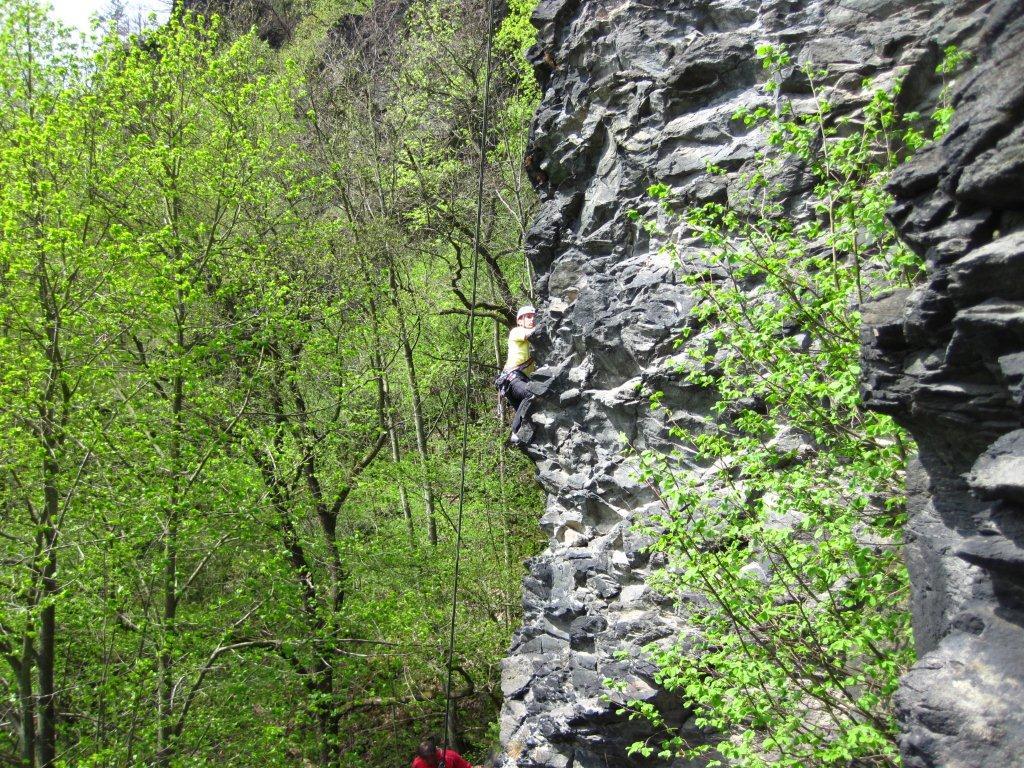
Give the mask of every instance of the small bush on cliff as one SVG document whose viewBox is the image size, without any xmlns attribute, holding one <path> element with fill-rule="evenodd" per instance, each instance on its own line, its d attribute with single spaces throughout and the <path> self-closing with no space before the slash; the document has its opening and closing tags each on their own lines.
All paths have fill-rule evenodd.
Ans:
<svg viewBox="0 0 1024 768">
<path fill-rule="evenodd" d="M 801 110 L 777 97 L 775 106 L 739 111 L 734 118 L 765 131 L 768 146 L 729 203 L 711 203 L 668 216 L 683 236 L 667 248 L 687 258 L 678 265 L 697 298 L 693 326 L 680 338 L 677 363 L 685 381 L 716 392 L 716 422 L 700 428 L 670 427 L 687 449 L 670 456 L 649 451 L 640 454 L 642 476 L 658 492 L 665 509 L 652 547 L 668 564 L 655 578 L 660 589 L 686 600 L 698 635 L 652 650 L 664 687 L 679 692 L 701 726 L 722 734 L 710 765 L 777 766 L 895 766 L 899 763 L 891 701 L 899 676 L 914 660 L 907 604 L 908 581 L 898 542 L 904 518 L 904 471 L 909 439 L 889 418 L 862 409 L 858 393 L 859 306 L 867 295 L 892 286 L 912 286 L 921 273 L 917 258 L 899 241 L 883 215 L 892 202 L 884 187 L 893 169 L 925 139 L 893 106 L 900 86 L 874 89 L 866 82 L 866 104 L 860 113 L 836 118 L 821 84 L 826 73 L 803 67 L 811 95 Z M 665 741 L 633 744 L 634 753 L 695 757 L 712 749 L 672 734 Z M 791 61 L 784 50 L 765 46 L 758 53 L 771 75 L 764 88 L 774 96 Z M 661 722 L 651 705 L 633 702 L 625 708 Z M 651 195 L 667 199 L 668 188 L 655 184 Z M 939 71 L 948 71 L 953 49 Z"/>
</svg>

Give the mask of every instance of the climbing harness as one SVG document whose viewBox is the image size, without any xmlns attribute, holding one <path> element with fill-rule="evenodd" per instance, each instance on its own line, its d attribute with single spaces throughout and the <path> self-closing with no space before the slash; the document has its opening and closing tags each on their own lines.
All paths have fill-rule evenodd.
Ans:
<svg viewBox="0 0 1024 768">
<path fill-rule="evenodd" d="M 504 398 L 513 378 L 517 376 L 522 376 L 526 381 L 528 378 L 523 371 L 534 363 L 532 356 L 527 361 L 516 367 L 500 373 L 494 380 L 493 385 Z"/>
<path fill-rule="evenodd" d="M 478 171 L 477 204 L 473 244 L 472 287 L 468 321 L 468 347 L 465 388 L 459 498 L 456 528 L 456 539 L 448 652 L 447 678 L 445 688 L 445 705 L 442 758 L 440 768 L 444 768 L 444 761 L 448 754 L 450 717 L 452 704 L 452 677 L 454 666 L 454 648 L 459 577 L 460 573 L 462 527 L 466 482 L 466 470 L 468 447 L 468 431 L 475 321 L 475 309 L 477 296 L 478 268 L 482 223 L 484 179 L 486 167 L 486 141 L 488 129 L 490 86 L 492 67 L 492 45 L 494 0 L 488 0 L 488 11 L 487 15 L 484 94 L 481 112 L 480 147 L 480 158 Z"/>
</svg>

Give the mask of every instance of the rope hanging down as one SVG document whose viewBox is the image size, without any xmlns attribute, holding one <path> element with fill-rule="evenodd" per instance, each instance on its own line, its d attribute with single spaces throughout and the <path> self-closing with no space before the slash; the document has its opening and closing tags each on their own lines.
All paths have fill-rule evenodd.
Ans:
<svg viewBox="0 0 1024 768">
<path fill-rule="evenodd" d="M 468 320 L 468 347 L 464 399 L 459 501 L 457 514 L 455 555 L 448 653 L 448 664 L 445 691 L 445 708 L 442 758 L 446 757 L 449 749 L 449 731 L 452 700 L 452 677 L 454 665 L 454 650 L 461 554 L 462 528 L 466 481 L 469 411 L 471 384 L 478 277 L 478 268 L 482 222 L 484 180 L 486 165 L 486 141 L 488 130 L 490 86 L 492 67 L 492 45 L 494 0 L 488 0 L 488 11 L 485 31 L 486 41 L 484 90 L 480 122 L 479 160 L 476 217 L 473 242 L 473 260 L 471 297 Z"/>
</svg>

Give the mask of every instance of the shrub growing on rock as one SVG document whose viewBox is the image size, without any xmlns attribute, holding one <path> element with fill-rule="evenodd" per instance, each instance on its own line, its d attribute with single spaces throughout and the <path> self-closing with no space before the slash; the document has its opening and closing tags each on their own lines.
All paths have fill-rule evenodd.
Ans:
<svg viewBox="0 0 1024 768">
<path fill-rule="evenodd" d="M 685 602 L 697 634 L 650 649 L 666 689 L 679 692 L 698 724 L 722 735 L 715 746 L 689 744 L 678 735 L 632 745 L 634 753 L 692 757 L 709 753 L 710 765 L 735 764 L 746 766 L 899 765 L 891 700 L 900 675 L 914 660 L 907 601 L 908 580 L 898 543 L 904 519 L 904 469 L 911 441 L 890 418 L 863 410 L 859 395 L 859 306 L 866 297 L 897 286 L 912 287 L 922 272 L 915 255 L 898 240 L 884 213 L 892 202 L 884 186 L 893 170 L 925 141 L 915 114 L 899 115 L 895 105 L 900 86 L 864 84 L 863 108 L 838 116 L 825 84 L 828 74 L 808 65 L 795 70 L 786 50 L 764 45 L 758 54 L 770 76 L 764 87 L 771 104 L 738 112 L 734 119 L 764 132 L 768 145 L 723 201 L 673 212 L 665 185 L 652 187 L 675 231 L 671 238 L 651 223 L 642 224 L 676 255 L 680 272 L 698 299 L 692 322 L 679 339 L 678 371 L 685 382 L 717 393 L 716 421 L 698 429 L 668 424 L 684 448 L 671 455 L 649 451 L 639 454 L 642 477 L 656 489 L 665 507 L 651 531 L 667 565 L 655 578 L 659 588 Z M 796 104 L 780 97 L 780 83 L 804 77 L 810 96 Z M 964 57 L 951 48 L 938 71 L 948 77 Z M 652 705 L 634 702 L 624 708 L 661 723 Z M 940 98 L 936 134 L 948 123 L 948 104 Z"/>
</svg>

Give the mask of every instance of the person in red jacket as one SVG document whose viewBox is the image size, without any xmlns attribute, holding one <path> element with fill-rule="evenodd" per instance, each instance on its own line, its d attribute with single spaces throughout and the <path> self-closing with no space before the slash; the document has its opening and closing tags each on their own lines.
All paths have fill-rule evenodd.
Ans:
<svg viewBox="0 0 1024 768">
<path fill-rule="evenodd" d="M 459 754 L 451 749 L 443 750 L 437 747 L 436 738 L 428 737 L 421 742 L 412 763 L 412 768 L 462 768 L 475 768 Z"/>
</svg>

